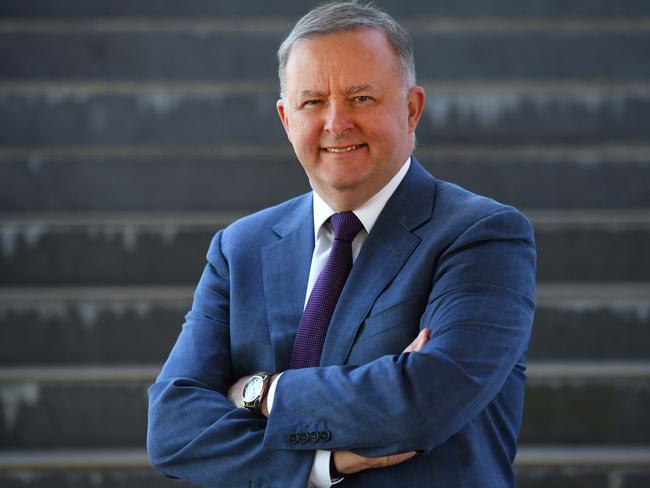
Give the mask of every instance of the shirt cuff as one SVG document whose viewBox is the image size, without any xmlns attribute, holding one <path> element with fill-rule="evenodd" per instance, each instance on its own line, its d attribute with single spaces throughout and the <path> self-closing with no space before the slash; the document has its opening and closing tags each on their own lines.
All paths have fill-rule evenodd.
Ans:
<svg viewBox="0 0 650 488">
<path fill-rule="evenodd" d="M 332 484 L 330 476 L 330 461 L 331 451 L 321 450 L 316 450 L 316 452 L 309 479 L 309 482 L 316 488 L 329 488 Z"/>
<path fill-rule="evenodd" d="M 267 409 L 270 415 L 270 413 L 272 408 L 276 390 L 277 384 L 277 383 L 279 379 L 283 373 L 280 373 L 274 378 L 269 387 L 269 391 L 268 391 L 266 400 L 267 404 Z"/>
<path fill-rule="evenodd" d="M 342 478 L 334 481 L 331 480 L 330 475 L 330 460 L 331 452 L 324 450 L 316 450 L 316 452 L 309 479 L 309 486 L 315 488 L 328 488 L 342 480 Z M 272 381 L 267 394 L 267 408 L 270 415 L 270 413 L 272 408 L 278 381 L 283 373 L 279 373 Z"/>
</svg>

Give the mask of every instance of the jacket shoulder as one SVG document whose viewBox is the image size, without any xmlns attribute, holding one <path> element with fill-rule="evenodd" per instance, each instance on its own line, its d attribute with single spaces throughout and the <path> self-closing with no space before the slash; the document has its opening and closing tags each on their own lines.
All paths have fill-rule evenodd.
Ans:
<svg viewBox="0 0 650 488">
<path fill-rule="evenodd" d="M 262 247 L 278 239 L 277 228 L 282 227 L 296 227 L 312 215 L 312 200 L 311 193 L 307 193 L 274 206 L 256 212 L 238 219 L 216 234 L 213 240 L 211 249 L 217 240 L 222 250 L 226 255 L 232 252 L 239 254 L 249 252 L 254 248 Z"/>
<path fill-rule="evenodd" d="M 455 228 L 456 234 L 461 233 L 476 223 L 494 216 L 499 218 L 498 220 L 510 222 L 510 224 L 520 228 L 526 233 L 532 233 L 532 227 L 526 216 L 514 207 L 497 201 L 491 198 L 474 193 L 455 184 L 442 180 L 436 179 L 436 191 L 432 223 L 438 223 L 443 222 Z"/>
</svg>

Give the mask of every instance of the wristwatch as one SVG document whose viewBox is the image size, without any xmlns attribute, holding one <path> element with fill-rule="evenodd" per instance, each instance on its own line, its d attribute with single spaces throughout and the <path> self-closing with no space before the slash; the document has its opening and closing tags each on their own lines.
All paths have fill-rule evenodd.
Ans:
<svg viewBox="0 0 650 488">
<path fill-rule="evenodd" d="M 262 371 L 253 374 L 245 384 L 242 390 L 242 396 L 244 407 L 250 412 L 256 415 L 262 415 L 260 407 L 263 400 L 268 392 L 271 378 L 273 373 Z"/>
</svg>

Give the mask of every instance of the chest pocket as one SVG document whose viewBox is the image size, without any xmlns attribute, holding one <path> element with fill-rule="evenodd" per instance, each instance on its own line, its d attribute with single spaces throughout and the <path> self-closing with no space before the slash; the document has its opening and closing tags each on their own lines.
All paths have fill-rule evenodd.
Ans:
<svg viewBox="0 0 650 488">
<path fill-rule="evenodd" d="M 418 335 L 420 319 L 426 305 L 421 297 L 416 297 L 401 302 L 368 317 L 361 325 L 347 361 L 348 364 L 362 364 L 388 354 L 399 354 Z"/>
</svg>

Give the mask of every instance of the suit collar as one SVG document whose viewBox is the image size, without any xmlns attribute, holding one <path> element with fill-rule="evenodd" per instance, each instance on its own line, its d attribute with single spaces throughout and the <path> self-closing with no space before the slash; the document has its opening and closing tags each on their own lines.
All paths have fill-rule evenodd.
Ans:
<svg viewBox="0 0 650 488">
<path fill-rule="evenodd" d="M 411 166 L 404 179 L 387 204 L 383 213 L 389 213 L 407 230 L 411 231 L 431 219 L 433 211 L 433 207 L 435 194 L 435 179 L 424 168 L 417 160 L 414 156 L 411 156 Z"/>
<path fill-rule="evenodd" d="M 311 194 L 306 194 L 293 201 L 291 205 L 285 210 L 282 218 L 272 229 L 280 239 L 261 249 L 262 276 L 269 331 L 275 359 L 276 371 L 285 371 L 289 366 L 295 334 L 302 313 L 314 244 L 312 202 Z"/>
<path fill-rule="evenodd" d="M 399 272 L 421 240 L 412 231 L 431 219 L 435 189 L 435 180 L 412 156 L 410 168 L 399 186 L 388 201 L 364 244 L 347 281 L 335 310 L 325 342 L 320 365 L 344 364 L 348 356 L 358 329 L 379 295 Z M 275 356 L 276 372 L 288 369 L 296 331 L 302 314 L 314 243 L 313 215 L 311 194 L 307 194 L 293 201 L 282 218 L 273 228 L 279 240 L 261 249 L 263 283 L 270 334 Z"/>
<path fill-rule="evenodd" d="M 411 167 L 406 176 L 385 207 L 368 237 L 354 265 L 339 299 L 327 334 L 321 358 L 321 366 L 344 364 L 349 354 L 358 330 L 368 314 L 380 293 L 384 290 L 400 271 L 420 242 L 420 238 L 411 232 L 431 219 L 435 192 L 435 179 L 412 157 Z"/>
<path fill-rule="evenodd" d="M 273 226 L 273 231 L 281 238 L 285 237 L 299 229 L 308 219 L 313 228 L 312 195 L 311 192 L 299 197 L 293 200 L 291 205 L 285 211 L 280 221 Z"/>
</svg>

